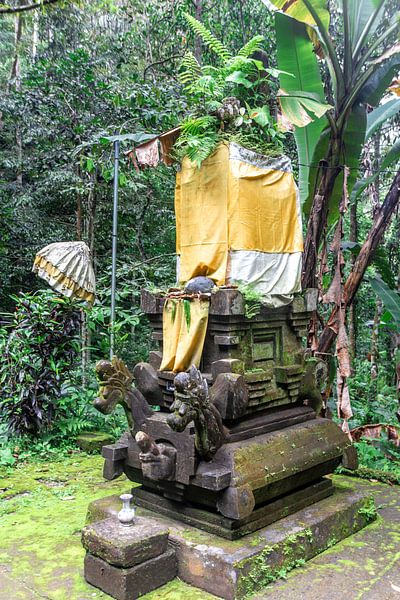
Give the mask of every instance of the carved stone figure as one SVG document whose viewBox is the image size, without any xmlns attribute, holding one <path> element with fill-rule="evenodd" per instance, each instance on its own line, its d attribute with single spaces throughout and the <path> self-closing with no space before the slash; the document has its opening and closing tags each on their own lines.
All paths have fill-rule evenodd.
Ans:
<svg viewBox="0 0 400 600">
<path fill-rule="evenodd" d="M 145 421 L 146 417 L 150 416 L 153 412 L 147 403 L 144 397 L 139 390 L 132 388 L 133 377 L 126 365 L 121 359 L 114 357 L 112 361 L 104 360 L 99 361 L 96 365 L 96 373 L 99 383 L 99 396 L 94 400 L 93 404 L 95 408 L 104 414 L 111 414 L 115 409 L 117 404 L 120 404 L 124 409 L 128 422 L 129 428 L 132 434 L 142 427 Z"/>
<path fill-rule="evenodd" d="M 167 423 L 174 431 L 183 432 L 190 422 L 194 421 L 195 433 L 195 445 L 200 457 L 207 461 L 211 460 L 226 438 L 226 433 L 219 411 L 210 400 L 207 381 L 202 376 L 199 370 L 193 365 L 188 373 L 179 373 L 174 380 L 175 391 L 174 400 L 170 408 L 172 414 L 168 416 Z"/>
<path fill-rule="evenodd" d="M 176 450 L 172 445 L 163 443 L 157 444 L 154 441 L 149 435 L 142 431 L 140 431 L 136 434 L 135 439 L 141 451 L 139 457 L 142 464 L 142 470 L 145 477 L 154 480 L 170 480 L 175 477 Z"/>
</svg>

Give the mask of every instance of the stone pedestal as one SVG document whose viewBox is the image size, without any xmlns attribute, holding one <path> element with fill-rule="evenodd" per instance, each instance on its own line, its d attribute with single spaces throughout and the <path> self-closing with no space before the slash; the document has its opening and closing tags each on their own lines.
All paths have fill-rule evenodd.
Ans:
<svg viewBox="0 0 400 600">
<path fill-rule="evenodd" d="M 227 600 L 242 599 L 283 576 L 290 570 L 300 565 L 359 530 L 373 520 L 376 515 L 372 498 L 346 485 L 335 485 L 333 495 L 320 501 L 238 540 L 230 541 L 167 517 L 139 508 L 140 513 L 164 528 L 169 528 L 169 539 L 176 552 L 178 577 L 188 583 Z M 88 518 L 105 518 L 114 514 L 118 508 L 119 500 L 117 496 L 111 496 L 91 503 L 89 507 Z M 94 568 L 91 560 L 90 569 Z"/>
<path fill-rule="evenodd" d="M 134 525 L 128 527 L 120 524 L 114 515 L 84 527 L 82 534 L 82 543 L 87 551 L 84 566 L 85 580 L 118 600 L 133 600 L 165 584 L 176 576 L 177 568 L 175 552 L 172 548 L 168 548 L 168 530 L 164 525 L 157 523 L 152 519 L 137 517 Z"/>
</svg>

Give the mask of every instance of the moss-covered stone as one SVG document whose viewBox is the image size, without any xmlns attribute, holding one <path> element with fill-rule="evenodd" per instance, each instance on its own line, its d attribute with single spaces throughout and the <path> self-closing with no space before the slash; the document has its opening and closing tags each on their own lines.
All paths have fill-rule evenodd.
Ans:
<svg viewBox="0 0 400 600">
<path fill-rule="evenodd" d="M 94 431 L 95 432 L 86 432 L 82 433 L 76 438 L 76 442 L 79 448 L 85 452 L 91 454 L 96 453 L 100 453 L 103 446 L 114 443 L 115 439 L 110 435 L 106 433 Z"/>
<path fill-rule="evenodd" d="M 94 588 L 85 582 L 83 575 L 83 563 L 85 551 L 81 544 L 80 536 L 89 502 L 114 493 L 117 499 L 120 494 L 129 491 L 132 485 L 124 476 L 112 482 L 102 480 L 103 459 L 99 456 L 73 455 L 57 462 L 39 463 L 21 466 L 9 473 L 5 470 L 0 471 L 0 509 L 2 542 L 0 548 L 1 600 L 8 600 L 12 598 L 30 599 L 36 595 L 54 600 L 94 598 L 98 600 L 111 599 L 108 595 Z M 205 600 L 212 597 L 179 581 L 167 584 L 148 597 L 154 600 L 176 600 L 190 597 L 194 600 Z"/>
</svg>

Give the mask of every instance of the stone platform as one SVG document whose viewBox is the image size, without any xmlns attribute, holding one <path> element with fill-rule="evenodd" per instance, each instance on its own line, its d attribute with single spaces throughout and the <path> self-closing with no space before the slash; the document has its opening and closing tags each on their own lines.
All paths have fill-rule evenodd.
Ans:
<svg viewBox="0 0 400 600">
<path fill-rule="evenodd" d="M 169 542 L 176 552 L 178 567 L 178 577 L 188 583 L 227 600 L 241 599 L 255 592 L 291 570 L 364 527 L 376 517 L 375 507 L 371 496 L 344 485 L 336 485 L 333 495 L 238 540 L 232 541 L 207 533 L 139 507 L 139 513 L 170 529 Z M 117 515 L 120 505 L 119 496 L 111 496 L 90 503 L 87 522 L 93 522 Z"/>
</svg>

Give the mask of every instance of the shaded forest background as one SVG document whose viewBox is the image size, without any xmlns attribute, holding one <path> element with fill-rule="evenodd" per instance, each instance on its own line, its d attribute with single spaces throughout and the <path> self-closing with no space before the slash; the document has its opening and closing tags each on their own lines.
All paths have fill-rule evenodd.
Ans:
<svg viewBox="0 0 400 600">
<path fill-rule="evenodd" d="M 109 323 L 113 156 L 107 136 L 145 132 L 159 133 L 175 126 L 188 110 L 187 99 L 178 79 L 179 63 L 189 46 L 200 60 L 213 62 L 206 48 L 189 31 L 182 12 L 187 11 L 199 18 L 229 49 L 236 50 L 256 34 L 263 34 L 270 66 L 276 66 L 273 17 L 259 0 L 150 0 L 146 3 L 133 0 L 105 1 L 61 3 L 43 10 L 1 17 L 0 40 L 0 235 L 0 322 L 3 326 L 3 350 L 7 343 L 7 325 L 15 318 L 14 311 L 27 295 L 46 286 L 30 272 L 35 253 L 46 244 L 58 241 L 84 239 L 92 250 L 98 286 L 98 302 L 85 318 L 85 339 L 77 332 L 77 356 L 84 344 L 83 361 L 74 363 L 69 372 L 70 378 L 58 406 L 63 418 L 42 439 L 43 445 L 92 426 L 107 426 L 89 407 L 96 387 L 92 375 L 94 361 L 109 355 Z M 117 304 L 117 353 L 130 364 L 145 357 L 149 347 L 148 328 L 139 308 L 140 290 L 143 286 L 161 287 L 175 283 L 175 232 L 173 201 L 175 167 L 163 167 L 137 172 L 126 156 L 121 162 L 118 243 Z M 375 294 L 367 278 L 360 289 L 349 317 L 353 375 L 349 382 L 354 414 L 351 426 L 370 423 L 397 423 L 396 365 L 400 337 L 380 299 Z M 353 263 L 358 241 L 364 240 L 373 218 L 390 185 L 395 168 L 391 167 L 352 205 L 345 222 L 345 271 Z M 380 276 L 393 289 L 400 290 L 400 220 L 394 218 L 367 274 Z M 364 149 L 360 177 L 375 171 L 398 134 L 398 117 L 394 117 L 379 130 Z M 386 469 L 389 462 L 397 461 L 394 448 L 382 438 L 379 445 L 360 444 L 365 464 Z M 291 134 L 286 135 L 285 148 L 297 171 L 295 146 Z M 332 13 L 332 26 L 338 42 L 341 33 L 338 17 Z M 39 313 L 49 294 L 47 290 L 36 294 Z M 11 460 L 16 453 L 7 446 L 6 459 Z M 106 422 L 118 432 L 120 421 Z M 127 151 L 133 142 L 126 140 L 121 150 Z M 272 96 L 279 89 L 271 85 Z"/>
</svg>

